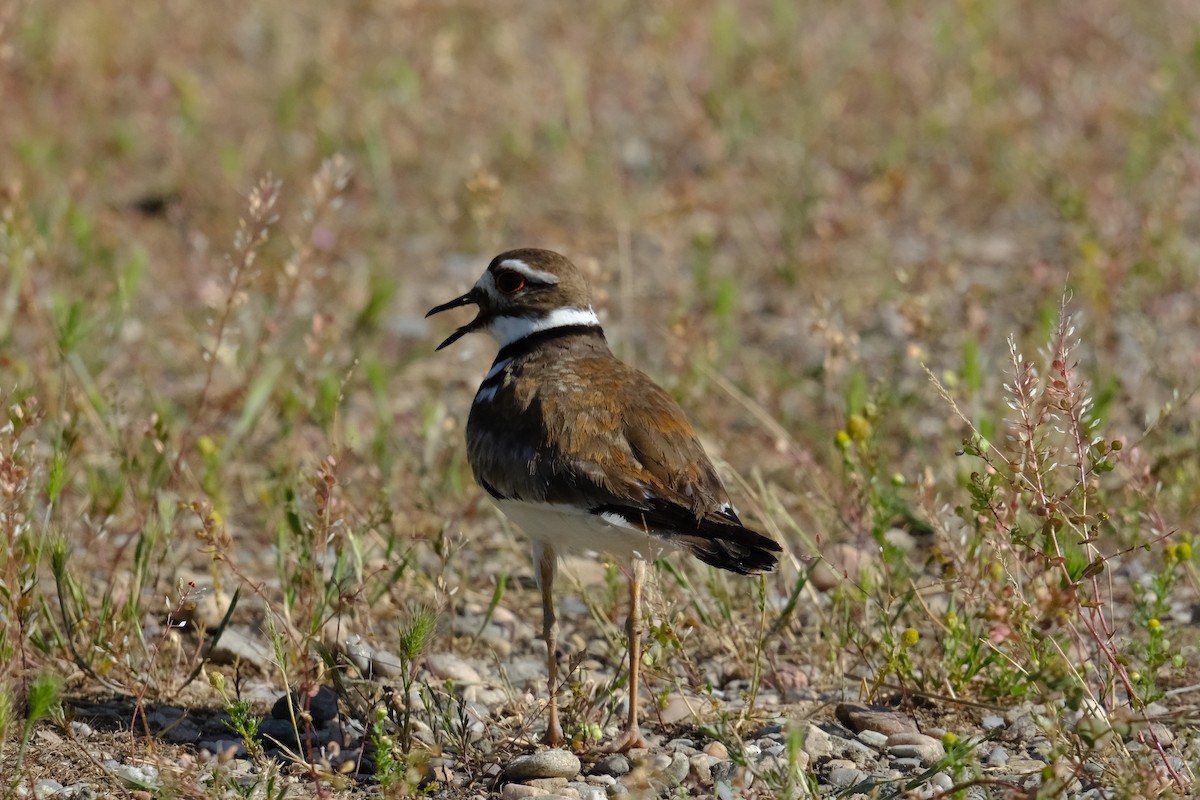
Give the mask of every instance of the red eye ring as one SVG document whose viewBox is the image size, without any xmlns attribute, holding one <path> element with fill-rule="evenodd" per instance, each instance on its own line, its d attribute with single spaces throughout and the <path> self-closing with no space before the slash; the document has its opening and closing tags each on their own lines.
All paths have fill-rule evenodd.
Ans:
<svg viewBox="0 0 1200 800">
<path fill-rule="evenodd" d="M 517 272 L 512 270 L 506 270 L 496 273 L 494 278 L 497 289 L 504 294 L 514 294 L 524 288 L 526 283 L 524 276 Z"/>
</svg>

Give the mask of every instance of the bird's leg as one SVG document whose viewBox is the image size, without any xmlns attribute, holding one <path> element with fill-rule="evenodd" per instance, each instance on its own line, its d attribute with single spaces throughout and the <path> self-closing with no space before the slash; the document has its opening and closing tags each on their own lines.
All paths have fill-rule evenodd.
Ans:
<svg viewBox="0 0 1200 800">
<path fill-rule="evenodd" d="M 556 694 L 558 688 L 557 673 L 557 626 L 552 589 L 557 567 L 557 557 L 554 548 L 537 543 L 534 547 L 534 555 L 541 595 L 543 614 L 543 636 L 547 647 L 548 687 L 549 701 L 547 730 L 543 738 L 544 743 L 554 747 L 561 744 L 563 736 L 559 721 Z"/>
<path fill-rule="evenodd" d="M 641 613 L 641 587 L 645 574 L 646 564 L 642 559 L 634 557 L 630 577 L 630 611 L 626 627 L 629 657 L 629 712 L 626 728 L 611 745 L 609 749 L 614 752 L 625 752 L 631 749 L 648 747 L 647 743 L 641 733 L 637 714 L 639 690 L 639 673 L 641 661 L 641 650 L 639 633 Z"/>
</svg>

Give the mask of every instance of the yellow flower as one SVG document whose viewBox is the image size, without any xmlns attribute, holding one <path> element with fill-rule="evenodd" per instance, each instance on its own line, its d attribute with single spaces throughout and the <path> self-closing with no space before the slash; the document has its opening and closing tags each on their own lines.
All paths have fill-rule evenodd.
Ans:
<svg viewBox="0 0 1200 800">
<path fill-rule="evenodd" d="M 872 428 L 871 423 L 863 416 L 856 414 L 852 414 L 848 421 L 847 429 L 851 438 L 855 443 L 862 444 L 868 440 L 871 434 Z"/>
</svg>

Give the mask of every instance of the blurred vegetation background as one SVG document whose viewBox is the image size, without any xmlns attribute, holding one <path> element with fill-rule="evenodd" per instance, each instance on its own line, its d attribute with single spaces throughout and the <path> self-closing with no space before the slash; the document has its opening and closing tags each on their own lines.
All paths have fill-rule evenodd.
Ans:
<svg viewBox="0 0 1200 800">
<path fill-rule="evenodd" d="M 0 11 L 0 393 L 12 424 L 2 438 L 8 629 L 5 680 L 138 626 L 190 579 L 223 591 L 254 584 L 314 638 L 332 618 L 352 617 L 361 632 L 385 638 L 408 597 L 434 595 L 453 606 L 458 585 L 491 594 L 483 564 L 522 559 L 469 480 L 460 434 L 472 393 L 494 353 L 481 336 L 433 359 L 440 334 L 421 318 L 426 308 L 461 293 L 497 251 L 525 245 L 559 249 L 587 269 L 617 351 L 668 385 L 728 465 L 751 517 L 802 553 L 875 544 L 901 519 L 923 532 L 938 509 L 963 503 L 972 469 L 954 454 L 973 433 L 929 383 L 927 365 L 984 437 L 1004 439 L 1009 333 L 1030 360 L 1053 334 L 1065 292 L 1082 346 L 1074 349 L 1107 437 L 1124 441 L 1118 518 L 1105 554 L 1195 528 L 1200 487 L 1200 311 L 1200 5 L 1187 0 L 1050 3 L 1033 0 L 643 2 L 176 2 L 9 0 Z M 97 675 L 175 686 L 154 643 L 137 659 L 120 649 L 83 658 Z M 344 563 L 377 605 L 337 602 L 360 597 L 330 576 L 326 552 L 341 536 L 356 537 Z M 87 623 L 72 631 L 54 599 L 65 582 L 80 586 L 71 615 Z M 945 546 L 911 555 L 912 576 L 947 560 Z M 70 555 L 53 588 L 49 550 L 57 546 Z M 838 431 L 862 448 L 848 462 Z M 322 534 L 301 552 L 289 536 Z"/>
</svg>

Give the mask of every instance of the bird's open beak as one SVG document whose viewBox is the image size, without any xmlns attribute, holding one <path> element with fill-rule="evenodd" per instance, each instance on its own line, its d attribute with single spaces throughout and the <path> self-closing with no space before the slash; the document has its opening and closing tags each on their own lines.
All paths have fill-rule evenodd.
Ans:
<svg viewBox="0 0 1200 800">
<path fill-rule="evenodd" d="M 473 287 L 470 291 L 455 299 L 430 309 L 426 314 L 426 318 L 450 309 L 472 304 L 479 305 L 480 291 L 477 287 Z M 458 328 L 435 349 L 440 350 L 454 343 L 463 336 L 476 330 L 480 327 L 483 316 L 482 308 L 479 315 L 469 323 Z"/>
</svg>

